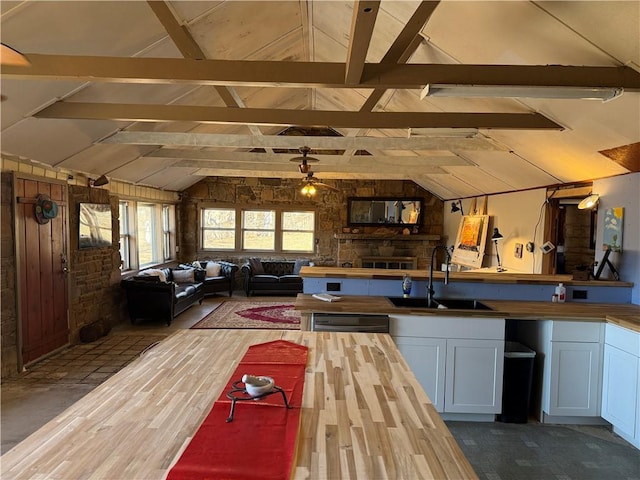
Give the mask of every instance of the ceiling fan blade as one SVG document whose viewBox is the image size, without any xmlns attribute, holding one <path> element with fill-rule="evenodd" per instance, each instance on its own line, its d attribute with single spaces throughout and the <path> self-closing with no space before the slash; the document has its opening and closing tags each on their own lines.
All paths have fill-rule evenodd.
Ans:
<svg viewBox="0 0 640 480">
<path fill-rule="evenodd" d="M 316 163 L 320 160 L 314 157 L 302 156 L 298 156 L 290 159 L 291 162 L 303 162 L 305 161 L 309 163 Z"/>
<path fill-rule="evenodd" d="M 316 182 L 313 182 L 315 186 L 320 186 L 318 187 L 326 188 L 337 192 L 341 191 L 339 189 L 330 185 L 320 182 L 314 181 Z"/>
</svg>

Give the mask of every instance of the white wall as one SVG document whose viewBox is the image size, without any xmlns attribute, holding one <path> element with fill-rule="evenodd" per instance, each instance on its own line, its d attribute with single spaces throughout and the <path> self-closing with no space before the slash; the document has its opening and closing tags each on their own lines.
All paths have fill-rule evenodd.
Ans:
<svg viewBox="0 0 640 480">
<path fill-rule="evenodd" d="M 493 227 L 497 227 L 504 238 L 498 243 L 498 247 L 502 266 L 512 272 L 541 273 L 542 255 L 540 248 L 544 227 L 544 214 L 540 219 L 540 212 L 546 198 L 546 188 L 527 191 L 488 196 L 487 212 L 490 217 L 488 237 L 493 233 Z M 454 245 L 461 216 L 459 212 L 451 213 L 451 202 L 445 202 L 444 213 L 444 234 L 448 246 Z M 487 244 L 483 266 L 498 266 L 493 242 L 487 240 Z M 521 259 L 516 258 L 514 254 L 516 243 L 523 243 L 523 253 Z M 469 214 L 471 199 L 462 200 L 464 213 Z M 527 252 L 524 246 L 532 240 L 535 244 L 534 254 Z M 476 200 L 479 208 L 482 202 L 481 197 Z M 539 220 L 538 228 L 534 239 L 534 230 Z"/>
<path fill-rule="evenodd" d="M 632 292 L 632 303 L 640 305 L 640 172 L 593 181 L 593 192 L 601 195 L 598 207 L 598 215 L 595 260 L 600 261 L 604 254 L 601 247 L 603 239 L 603 227 L 604 211 L 609 208 L 618 207 L 624 207 L 623 236 L 622 253 L 611 253 L 609 258 L 620 273 L 621 280 L 635 283 Z M 607 278 L 609 271 L 606 267 L 601 278 Z"/>
</svg>

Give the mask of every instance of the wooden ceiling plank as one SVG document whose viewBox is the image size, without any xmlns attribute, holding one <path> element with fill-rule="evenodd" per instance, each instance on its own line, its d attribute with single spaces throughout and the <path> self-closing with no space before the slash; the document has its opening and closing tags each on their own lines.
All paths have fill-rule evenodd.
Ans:
<svg viewBox="0 0 640 480">
<path fill-rule="evenodd" d="M 258 137 L 248 135 L 172 132 L 121 131 L 104 139 L 99 143 L 112 144 L 164 145 L 199 147 L 262 148 L 266 147 L 296 149 L 302 144 L 317 149 L 337 149 L 368 150 L 372 149 L 393 150 L 420 150 L 443 151 L 453 150 L 490 151 L 504 151 L 508 149 L 482 136 L 467 138 L 427 136 L 421 137 L 352 137 L 330 136 L 294 136 L 274 135 Z"/>
<path fill-rule="evenodd" d="M 192 83 L 206 85 L 278 86 L 344 88 L 420 89 L 427 84 L 441 84 L 518 86 L 620 87 L 632 91 L 640 91 L 640 73 L 630 67 L 620 66 L 500 65 L 424 64 L 394 64 L 368 63 L 364 65 L 362 79 L 359 84 L 345 85 L 344 80 L 345 65 L 341 63 L 319 62 L 200 60 L 168 58 L 84 56 L 24 54 L 32 64 L 28 67 L 11 65 L 3 66 L 1 76 L 7 78 L 97 81 L 127 83 Z"/>
<path fill-rule="evenodd" d="M 345 68 L 345 83 L 348 85 L 359 84 L 361 78 L 380 5 L 380 1 L 366 0 L 357 0 L 354 4 L 350 38 Z"/>
<path fill-rule="evenodd" d="M 184 105 L 164 105 L 64 102 L 57 102 L 33 115 L 39 118 L 55 118 L 153 122 L 181 121 L 206 123 L 299 126 L 315 127 L 328 126 L 339 128 L 476 128 L 499 129 L 555 130 L 562 130 L 562 127 L 539 113 L 461 113 L 439 112 L 362 112 L 244 108 L 246 109 Z"/>
</svg>

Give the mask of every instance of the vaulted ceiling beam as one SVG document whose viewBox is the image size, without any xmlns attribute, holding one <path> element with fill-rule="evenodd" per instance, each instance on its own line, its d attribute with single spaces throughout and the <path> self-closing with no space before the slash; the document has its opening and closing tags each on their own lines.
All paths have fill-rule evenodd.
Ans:
<svg viewBox="0 0 640 480">
<path fill-rule="evenodd" d="M 342 166 L 349 165 L 369 168 L 382 166 L 399 167 L 448 166 L 460 166 L 473 165 L 470 161 L 452 154 L 446 156 L 441 151 L 439 155 L 419 156 L 400 156 L 354 155 L 350 156 L 336 155 L 312 155 L 321 163 L 311 165 L 314 171 L 318 168 Z M 170 149 L 160 149 L 145 155 L 148 157 L 203 161 L 197 166 L 204 166 L 208 162 L 260 163 L 260 164 L 280 167 L 285 166 L 297 172 L 299 161 L 292 162 L 292 154 L 259 153 L 251 152 L 230 152 L 207 150 Z"/>
<path fill-rule="evenodd" d="M 379 9 L 380 1 L 366 0 L 356 0 L 354 4 L 350 38 L 347 55 L 345 70 L 345 83 L 351 85 L 360 83 L 361 77 Z"/>
<path fill-rule="evenodd" d="M 265 148 L 269 147 L 278 148 L 298 149 L 303 145 L 309 146 L 313 149 L 362 150 L 378 149 L 391 150 L 445 151 L 452 150 L 489 151 L 506 150 L 506 147 L 501 146 L 489 139 L 480 135 L 470 138 L 446 137 L 413 137 L 409 138 L 389 137 L 359 137 L 267 135 L 260 137 L 247 135 L 198 133 L 170 132 L 127 131 L 122 131 L 104 139 L 100 143 L 110 144 L 165 145 L 198 147 Z"/>
<path fill-rule="evenodd" d="M 56 102 L 33 116 L 40 118 L 54 118 L 156 122 L 181 121 L 207 123 L 297 126 L 331 126 L 337 128 L 478 128 L 496 129 L 560 130 L 564 128 L 539 113 L 459 113 L 437 112 L 360 112 L 277 109 L 233 108 L 181 105 L 120 104 L 109 103 Z"/>
<path fill-rule="evenodd" d="M 618 87 L 640 92 L 640 73 L 629 67 L 575 66 L 424 64 L 394 64 L 368 63 L 364 65 L 360 84 L 346 85 L 344 81 L 345 64 L 324 62 L 244 61 L 179 59 L 173 58 L 136 58 L 25 54 L 31 65 L 27 66 L 4 65 L 0 75 L 9 78 L 97 81 L 123 83 L 190 83 L 206 85 L 278 86 L 301 87 L 409 89 L 421 89 L 427 84 L 539 86 Z"/>
</svg>

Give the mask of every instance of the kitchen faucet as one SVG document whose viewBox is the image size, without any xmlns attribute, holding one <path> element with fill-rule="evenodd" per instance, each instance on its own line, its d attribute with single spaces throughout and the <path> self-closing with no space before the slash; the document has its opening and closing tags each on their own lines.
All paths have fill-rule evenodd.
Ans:
<svg viewBox="0 0 640 480">
<path fill-rule="evenodd" d="M 447 247 L 443 245 L 436 245 L 433 249 L 431 255 L 431 260 L 429 272 L 429 282 L 427 288 L 427 303 L 430 307 L 433 300 L 434 291 L 433 284 L 433 267 L 434 263 L 435 255 L 438 249 L 442 249 L 445 253 L 446 270 L 445 275 L 444 284 L 447 285 L 449 281 L 449 267 L 451 258 Z"/>
</svg>

